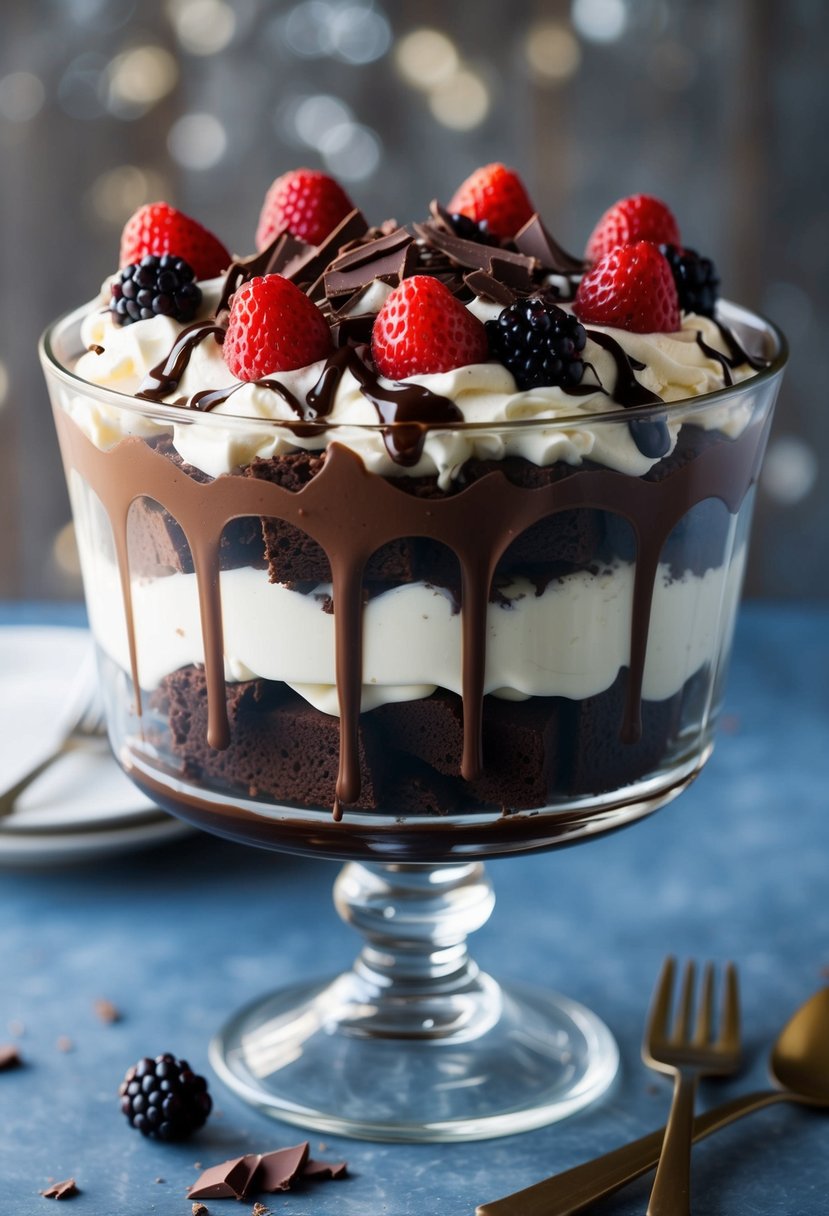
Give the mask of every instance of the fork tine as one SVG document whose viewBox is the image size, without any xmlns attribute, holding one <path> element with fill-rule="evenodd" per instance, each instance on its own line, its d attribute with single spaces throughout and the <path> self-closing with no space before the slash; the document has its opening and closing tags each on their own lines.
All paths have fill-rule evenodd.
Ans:
<svg viewBox="0 0 829 1216">
<path fill-rule="evenodd" d="M 674 1028 L 674 1039 L 679 1042 L 686 1041 L 689 1037 L 693 1015 L 694 995 L 696 972 L 694 961 L 688 961 L 684 969 L 678 1010 Z"/>
<path fill-rule="evenodd" d="M 714 970 L 712 962 L 707 962 L 703 972 L 700 998 L 693 1041 L 696 1045 L 705 1046 L 711 1039 L 713 1026 L 714 986 Z"/>
<path fill-rule="evenodd" d="M 735 965 L 729 961 L 726 967 L 724 979 L 724 990 L 722 1024 L 718 1042 L 722 1044 L 736 1047 L 739 1043 L 740 1010 L 738 977 Z"/>
<path fill-rule="evenodd" d="M 669 1019 L 676 966 L 676 960 L 671 956 L 667 956 L 664 962 L 653 995 L 651 1008 L 648 1019 L 646 1034 L 648 1040 L 667 1037 Z"/>
</svg>

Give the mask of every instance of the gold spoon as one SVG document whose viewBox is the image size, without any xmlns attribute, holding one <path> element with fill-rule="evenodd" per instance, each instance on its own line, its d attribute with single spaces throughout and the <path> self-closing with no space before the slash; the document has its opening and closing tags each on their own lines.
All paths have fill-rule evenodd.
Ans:
<svg viewBox="0 0 829 1216">
<path fill-rule="evenodd" d="M 770 1060 L 771 1078 L 780 1088 L 743 1095 L 699 1116 L 694 1120 L 693 1137 L 694 1143 L 748 1114 L 779 1102 L 791 1102 L 818 1107 L 829 1107 L 829 990 L 829 986 L 814 994 L 793 1016 L 782 1030 L 772 1049 Z M 664 1135 L 663 1128 L 594 1160 L 553 1176 L 506 1197 L 476 1207 L 476 1216 L 574 1216 L 654 1168 L 658 1163 Z"/>
</svg>

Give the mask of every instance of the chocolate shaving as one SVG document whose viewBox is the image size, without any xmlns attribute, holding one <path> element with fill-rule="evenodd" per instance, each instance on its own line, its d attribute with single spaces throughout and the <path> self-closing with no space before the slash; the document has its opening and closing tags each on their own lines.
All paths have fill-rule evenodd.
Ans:
<svg viewBox="0 0 829 1216">
<path fill-rule="evenodd" d="M 216 318 L 229 309 L 232 295 L 245 283 L 256 277 L 283 272 L 286 265 L 294 261 L 299 257 L 313 251 L 314 247 L 285 231 L 275 237 L 265 249 L 246 258 L 233 261 L 226 273 L 216 312 Z"/>
<path fill-rule="evenodd" d="M 475 295 L 505 306 L 511 305 L 516 299 L 516 293 L 506 284 L 484 270 L 475 270 L 464 276 L 464 283 Z"/>
<path fill-rule="evenodd" d="M 308 1178 L 319 1181 L 339 1179 L 347 1175 L 347 1162 L 328 1162 L 310 1159 L 306 1163 L 302 1173 L 303 1178 Z"/>
<path fill-rule="evenodd" d="M 10 1070 L 22 1066 L 22 1060 L 18 1048 L 14 1045 L 0 1045 L 0 1071 Z"/>
<path fill-rule="evenodd" d="M 63 1181 L 54 1183 L 46 1189 L 39 1192 L 43 1197 L 60 1200 L 73 1197 L 80 1193 L 74 1178 L 70 1178 Z"/>
<path fill-rule="evenodd" d="M 213 1198 L 232 1198 L 241 1199 L 245 1197 L 259 1165 L 260 1158 L 258 1154 L 248 1154 L 229 1160 L 204 1170 L 198 1179 L 187 1191 L 187 1197 L 192 1199 Z"/>
<path fill-rule="evenodd" d="M 341 254 L 330 264 L 323 276 L 326 295 L 330 298 L 353 293 L 367 286 L 378 277 L 394 286 L 411 273 L 418 254 L 413 246 L 413 238 L 406 228 L 400 227 L 391 233 L 377 238 L 367 243 L 361 243 Z"/>
<path fill-rule="evenodd" d="M 331 262 L 345 245 L 363 235 L 367 230 L 368 226 L 364 217 L 360 211 L 355 209 L 346 216 L 321 244 L 289 260 L 282 268 L 280 273 L 297 285 L 308 284 L 311 288 L 309 294 L 318 287 L 321 277 Z"/>
<path fill-rule="evenodd" d="M 254 1190 L 270 1193 L 283 1192 L 289 1190 L 293 1181 L 299 1174 L 304 1172 L 304 1167 L 308 1161 L 309 1143 L 305 1141 L 295 1146 L 266 1153 L 261 1155 L 255 1177 Z"/>
<path fill-rule="evenodd" d="M 582 274 L 586 267 L 585 262 L 565 251 L 551 235 L 540 218 L 539 214 L 535 213 L 514 238 L 514 243 L 519 252 L 535 259 L 544 271 L 568 276 Z"/>
<path fill-rule="evenodd" d="M 459 238 L 438 228 L 434 223 L 429 221 L 424 224 L 413 224 L 414 230 L 420 239 L 449 257 L 451 261 L 462 267 L 473 270 L 483 270 L 497 278 L 503 279 L 509 275 L 509 285 L 529 293 L 532 287 L 533 275 L 539 268 L 537 260 L 533 257 Z"/>
</svg>

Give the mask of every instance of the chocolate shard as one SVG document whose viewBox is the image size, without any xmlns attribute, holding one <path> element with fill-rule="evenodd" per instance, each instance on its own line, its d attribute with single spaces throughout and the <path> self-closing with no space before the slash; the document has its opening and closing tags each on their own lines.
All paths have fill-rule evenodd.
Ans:
<svg viewBox="0 0 829 1216">
<path fill-rule="evenodd" d="M 229 308 L 230 299 L 237 289 L 253 278 L 276 273 L 282 273 L 286 265 L 300 257 L 314 251 L 314 247 L 286 231 L 280 233 L 262 250 L 246 258 L 233 260 L 226 273 L 216 312 L 217 317 Z"/>
<path fill-rule="evenodd" d="M 60 1200 L 73 1197 L 80 1193 L 74 1178 L 71 1178 L 55 1183 L 40 1192 L 43 1197 Z"/>
<path fill-rule="evenodd" d="M 331 1162 L 315 1160 L 309 1158 L 302 1172 L 302 1177 L 317 1180 L 328 1180 L 339 1179 L 347 1175 L 347 1162 Z"/>
<path fill-rule="evenodd" d="M 200 1202 L 193 1202 L 191 1210 L 191 1216 L 208 1216 L 209 1211 L 207 1207 Z"/>
<path fill-rule="evenodd" d="M 506 307 L 515 302 L 517 297 L 515 292 L 506 284 L 484 270 L 477 270 L 464 275 L 464 282 L 475 295 L 502 305 Z"/>
<path fill-rule="evenodd" d="M 243 1199 L 248 1192 L 250 1185 L 259 1165 L 260 1159 L 259 1154 L 247 1154 L 207 1168 L 187 1191 L 187 1198 L 194 1199 L 225 1198 Z"/>
<path fill-rule="evenodd" d="M 469 270 L 483 270 L 499 279 L 509 274 L 509 284 L 527 292 L 531 290 L 533 283 L 533 276 L 539 268 L 537 260 L 533 257 L 501 248 L 459 238 L 439 228 L 428 220 L 425 224 L 413 224 L 416 235 L 428 245 L 449 257 L 456 264 Z"/>
<path fill-rule="evenodd" d="M 288 261 L 282 268 L 281 273 L 297 285 L 307 284 L 312 285 L 319 279 L 344 246 L 364 235 L 368 228 L 367 222 L 359 210 L 355 209 L 347 215 L 320 245 L 311 248 Z"/>
<path fill-rule="evenodd" d="M 581 275 L 587 266 L 584 261 L 565 251 L 551 235 L 536 212 L 514 238 L 513 242 L 519 252 L 537 260 L 544 271 L 565 275 Z"/>
<path fill-rule="evenodd" d="M 266 1153 L 261 1155 L 255 1176 L 253 1189 L 268 1193 L 287 1192 L 298 1175 L 303 1174 L 308 1159 L 309 1149 L 309 1142 L 305 1141 L 295 1146 Z"/>
<path fill-rule="evenodd" d="M 330 264 L 324 275 L 325 294 L 330 298 L 350 294 L 367 286 L 377 277 L 395 285 L 408 273 L 416 260 L 416 250 L 412 248 L 414 239 L 411 233 L 404 227 L 399 227 L 395 231 L 367 242 L 361 243 L 341 254 Z"/>
</svg>

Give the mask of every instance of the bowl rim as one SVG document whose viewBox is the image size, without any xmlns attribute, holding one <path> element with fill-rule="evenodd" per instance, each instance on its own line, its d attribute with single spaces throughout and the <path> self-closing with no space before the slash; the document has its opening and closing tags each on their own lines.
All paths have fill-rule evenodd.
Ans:
<svg viewBox="0 0 829 1216">
<path fill-rule="evenodd" d="M 773 341 L 774 348 L 769 365 L 737 383 L 706 394 L 646 405 L 626 407 L 612 402 L 611 408 L 563 414 L 484 421 L 415 422 L 409 421 L 374 422 L 332 421 L 328 418 L 302 421 L 303 431 L 307 436 L 348 432 L 389 434 L 400 428 L 420 427 L 425 432 L 442 431 L 470 433 L 516 431 L 536 428 L 567 429 L 659 418 L 668 421 L 677 414 L 683 417 L 719 406 L 769 383 L 781 374 L 788 360 L 789 348 L 784 333 L 766 316 L 727 300 L 719 300 L 718 314 L 725 313 L 724 323 L 740 325 Z M 79 323 L 98 301 L 92 301 L 59 316 L 43 332 L 38 343 L 40 361 L 46 375 L 55 377 L 71 390 L 159 423 L 198 424 L 228 429 L 295 430 L 295 420 L 242 414 L 209 412 L 166 403 L 156 403 L 110 387 L 95 384 L 76 374 L 56 355 L 54 340 L 56 333 Z"/>
</svg>

